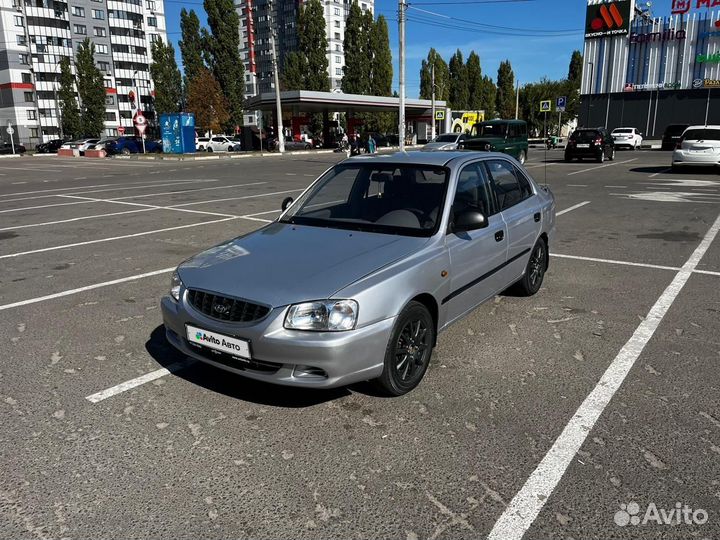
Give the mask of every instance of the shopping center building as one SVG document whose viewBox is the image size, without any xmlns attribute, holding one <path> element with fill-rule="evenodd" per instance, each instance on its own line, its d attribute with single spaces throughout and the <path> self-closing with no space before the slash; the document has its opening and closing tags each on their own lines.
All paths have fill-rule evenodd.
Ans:
<svg viewBox="0 0 720 540">
<path fill-rule="evenodd" d="M 720 9 L 712 9 L 720 0 L 673 0 L 670 13 L 657 17 L 636 7 L 634 0 L 616 0 L 601 2 L 590 0 L 587 7 L 579 126 L 605 126 L 611 129 L 621 126 L 636 127 L 648 138 L 659 138 L 668 124 L 720 124 Z"/>
</svg>

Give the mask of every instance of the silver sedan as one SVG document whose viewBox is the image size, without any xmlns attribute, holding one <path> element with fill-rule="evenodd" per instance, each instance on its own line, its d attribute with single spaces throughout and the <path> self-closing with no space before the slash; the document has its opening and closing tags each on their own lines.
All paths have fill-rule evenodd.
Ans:
<svg viewBox="0 0 720 540">
<path fill-rule="evenodd" d="M 555 200 L 549 189 L 537 185 L 518 162 L 504 154 L 461 152 L 411 152 L 392 155 L 350 158 L 329 169 L 295 201 L 286 198 L 281 216 L 274 222 L 251 233 L 222 243 L 180 264 L 172 278 L 170 293 L 161 302 L 168 342 L 187 355 L 249 378 L 285 385 L 328 388 L 373 379 L 388 395 L 402 395 L 415 387 L 426 373 L 438 333 L 510 285 L 527 296 L 536 293 L 542 284 L 555 231 Z"/>
</svg>

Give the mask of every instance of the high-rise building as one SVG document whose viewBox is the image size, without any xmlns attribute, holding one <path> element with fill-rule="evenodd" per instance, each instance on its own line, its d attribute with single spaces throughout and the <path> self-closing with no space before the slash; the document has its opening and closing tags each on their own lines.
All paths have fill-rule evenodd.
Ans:
<svg viewBox="0 0 720 540">
<path fill-rule="evenodd" d="M 272 59 L 270 45 L 270 30 L 274 26 L 277 32 L 276 43 L 278 62 L 281 69 L 284 64 L 285 54 L 298 49 L 297 14 L 304 0 L 240 0 L 236 4 L 240 19 L 241 56 L 245 64 L 245 96 L 249 97 L 272 90 Z M 349 0 L 321 0 L 324 8 L 327 42 L 328 74 L 331 90 L 341 87 L 344 63 L 344 53 L 343 46 L 345 26 L 351 4 Z M 362 10 L 374 11 L 374 0 L 353 0 L 358 2 Z M 254 123 L 254 116 L 245 117 L 246 123 Z"/>
<path fill-rule="evenodd" d="M 167 41 L 163 0 L 0 0 L 0 127 L 0 135 L 6 136 L 4 127 L 10 122 L 15 126 L 18 139 L 31 145 L 61 136 L 58 94 L 61 57 L 70 57 L 74 69 L 74 59 L 78 46 L 87 37 L 95 43 L 95 63 L 103 74 L 106 97 L 105 136 L 118 135 L 118 127 L 127 134 L 135 133 L 132 119 L 136 109 L 130 99 L 139 93 L 139 101 L 146 116 L 152 118 L 152 84 L 149 71 L 152 42 L 159 39 Z"/>
</svg>

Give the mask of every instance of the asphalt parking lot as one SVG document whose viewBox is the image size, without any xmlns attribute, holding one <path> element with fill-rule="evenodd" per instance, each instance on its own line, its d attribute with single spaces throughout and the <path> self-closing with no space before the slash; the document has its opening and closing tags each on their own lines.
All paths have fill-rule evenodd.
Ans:
<svg viewBox="0 0 720 540">
<path fill-rule="evenodd" d="M 427 377 L 415 391 L 398 399 L 381 398 L 366 384 L 331 391 L 311 392 L 259 384 L 185 359 L 165 344 L 158 302 L 167 289 L 171 270 L 183 259 L 222 240 L 256 229 L 277 215 L 282 198 L 296 195 L 339 157 L 331 154 L 189 162 L 25 158 L 0 160 L 0 330 L 4 351 L 0 371 L 0 538 L 207 538 L 582 539 L 720 539 L 720 293 L 720 177 L 713 171 L 671 172 L 666 151 L 618 152 L 615 162 L 563 163 L 561 151 L 531 150 L 527 168 L 540 183 L 547 181 L 558 199 L 558 235 L 543 288 L 532 299 L 500 294 L 441 335 Z M 692 508 L 690 523 L 627 522 L 653 505 L 667 514 L 679 504 Z"/>
</svg>

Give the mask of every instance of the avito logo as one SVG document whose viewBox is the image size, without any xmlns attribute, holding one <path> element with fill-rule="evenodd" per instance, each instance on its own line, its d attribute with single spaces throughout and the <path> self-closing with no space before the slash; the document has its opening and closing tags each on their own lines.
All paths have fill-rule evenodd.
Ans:
<svg viewBox="0 0 720 540">
<path fill-rule="evenodd" d="M 598 11 L 599 16 L 593 19 L 590 24 L 593 31 L 600 31 L 604 29 L 608 29 L 611 30 L 616 27 L 621 28 L 625 20 L 624 19 L 614 2 L 608 5 L 602 4 Z"/>
</svg>

